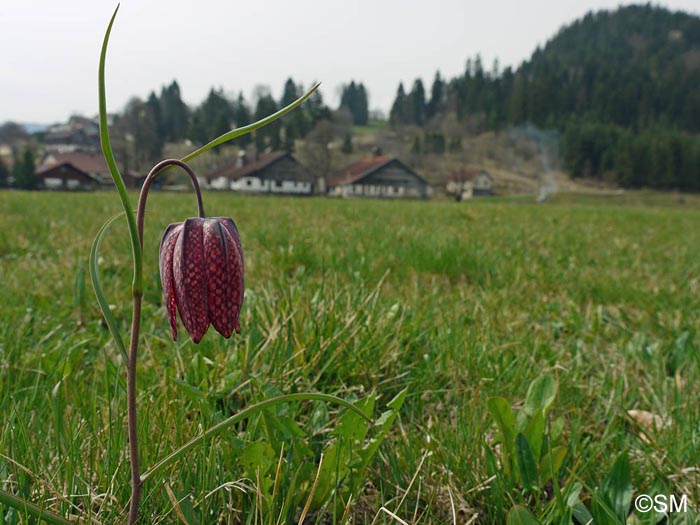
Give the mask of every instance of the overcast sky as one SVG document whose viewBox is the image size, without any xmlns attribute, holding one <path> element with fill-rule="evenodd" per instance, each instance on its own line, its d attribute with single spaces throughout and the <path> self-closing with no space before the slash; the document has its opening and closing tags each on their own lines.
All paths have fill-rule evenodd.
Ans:
<svg viewBox="0 0 700 525">
<path fill-rule="evenodd" d="M 231 93 L 242 91 L 249 101 L 257 84 L 269 86 L 278 98 L 288 76 L 308 87 L 314 80 L 322 80 L 322 92 L 327 103 L 337 106 L 339 86 L 353 79 L 364 83 L 370 95 L 370 107 L 388 111 L 400 80 L 408 87 L 421 76 L 428 90 L 437 69 L 446 79 L 462 73 L 467 59 L 480 53 L 488 70 L 496 57 L 502 66 L 516 66 L 564 26 L 589 11 L 635 3 L 610 0 L 253 0 L 245 1 L 199 0 L 123 0 L 113 29 L 107 61 L 107 94 L 109 111 L 120 110 L 131 96 L 147 97 L 148 93 L 177 78 L 185 101 L 192 105 L 200 103 L 213 85 Z M 101 39 L 116 2 L 104 0 L 0 0 L 0 122 L 9 121 L 48 123 L 65 120 L 72 112 L 91 116 L 97 113 L 97 69 Z M 699 0 L 665 0 L 660 6 L 700 14 Z"/>
</svg>

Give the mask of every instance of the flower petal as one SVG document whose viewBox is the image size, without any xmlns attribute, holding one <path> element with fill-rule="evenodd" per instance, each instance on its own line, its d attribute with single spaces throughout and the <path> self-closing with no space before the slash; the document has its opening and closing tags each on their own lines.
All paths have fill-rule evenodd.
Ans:
<svg viewBox="0 0 700 525">
<path fill-rule="evenodd" d="M 173 276 L 173 258 L 175 245 L 182 230 L 182 223 L 176 223 L 168 226 L 163 235 L 160 246 L 159 255 L 159 265 L 162 289 L 163 293 L 163 299 L 171 329 L 173 339 L 177 342 L 177 332 L 176 303 Z"/>
<path fill-rule="evenodd" d="M 236 252 L 229 253 L 229 260 L 234 262 L 234 264 L 229 264 L 229 269 L 231 277 L 230 285 L 233 291 L 233 306 L 232 315 L 234 319 L 234 328 L 237 333 L 240 333 L 239 315 L 243 303 L 245 287 L 244 286 L 244 258 L 241 240 L 237 227 L 232 219 L 225 217 L 219 217 L 218 220 L 231 237 Z"/>
<path fill-rule="evenodd" d="M 189 218 L 184 222 L 182 232 L 176 242 L 173 259 L 173 269 L 176 301 L 182 322 L 194 342 L 198 343 L 206 332 L 209 325 L 207 310 L 207 291 L 203 239 L 203 229 L 204 219 L 198 218 Z"/>
<path fill-rule="evenodd" d="M 212 325 L 224 337 L 229 338 L 236 327 L 240 332 L 240 326 L 238 322 L 238 315 L 240 311 L 240 305 L 237 301 L 239 292 L 236 277 L 242 264 L 239 252 L 231 235 L 218 218 L 206 219 L 204 227 L 204 246 L 206 266 L 206 275 L 208 290 L 208 315 Z"/>
</svg>

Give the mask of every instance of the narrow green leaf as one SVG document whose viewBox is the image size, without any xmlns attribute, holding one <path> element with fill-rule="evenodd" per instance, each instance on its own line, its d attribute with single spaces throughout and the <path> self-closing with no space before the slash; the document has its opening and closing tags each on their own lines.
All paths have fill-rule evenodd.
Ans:
<svg viewBox="0 0 700 525">
<path fill-rule="evenodd" d="M 489 410 L 494 418 L 502 436 L 502 464 L 508 478 L 515 463 L 514 453 L 516 434 L 517 436 L 517 423 L 511 407 L 507 400 L 502 397 L 494 397 L 487 400 L 487 406 Z"/>
<path fill-rule="evenodd" d="M 90 253 L 89 260 L 89 269 L 91 280 L 99 306 L 114 341 L 122 355 L 125 365 L 128 363 L 128 359 L 126 347 L 120 334 L 117 322 L 109 308 L 109 304 L 105 297 L 99 278 L 98 268 L 99 248 L 102 240 L 109 228 L 123 213 L 119 213 L 105 222 L 98 232 L 93 242 Z"/>
<path fill-rule="evenodd" d="M 273 469 L 276 463 L 277 456 L 269 443 L 258 441 L 247 444 L 244 448 L 239 457 L 239 461 L 244 470 L 244 474 L 254 480 L 258 471 L 262 476 Z"/>
<path fill-rule="evenodd" d="M 567 454 L 567 448 L 563 446 L 560 446 L 546 452 L 539 463 L 539 471 L 542 477 L 541 482 L 544 485 L 557 474 L 560 469 Z"/>
<path fill-rule="evenodd" d="M 337 436 L 350 442 L 361 442 L 366 436 L 369 429 L 370 416 L 373 413 L 376 400 L 376 393 L 372 393 L 354 404 L 358 408 L 364 416 L 362 416 L 358 413 L 354 412 L 346 412 L 339 420 L 331 434 Z"/>
<path fill-rule="evenodd" d="M 354 412 L 367 421 L 372 421 L 365 413 L 354 405 L 340 398 L 326 394 L 314 393 L 296 393 L 275 397 L 252 405 L 210 428 L 198 436 L 192 439 L 148 469 L 141 477 L 141 482 L 144 483 L 156 473 L 178 460 L 190 451 L 207 440 L 227 430 L 238 422 L 247 418 L 261 411 L 281 403 L 298 401 L 317 400 L 337 404 Z"/>
<path fill-rule="evenodd" d="M 551 425 L 549 434 L 551 439 L 551 444 L 556 444 L 559 440 L 563 432 L 564 426 L 564 417 L 560 417 L 556 419 Z"/>
<path fill-rule="evenodd" d="M 542 445 L 544 440 L 545 426 L 545 417 L 543 411 L 539 409 L 534 415 L 529 422 L 524 433 L 535 461 L 539 461 L 541 459 Z"/>
<path fill-rule="evenodd" d="M 531 512 L 522 506 L 516 505 L 509 512 L 507 518 L 507 525 L 539 525 L 539 521 L 533 516 Z"/>
<path fill-rule="evenodd" d="M 530 449 L 527 439 L 523 433 L 518 433 L 516 440 L 516 455 L 523 488 L 529 490 L 539 485 L 537 465 Z"/>
<path fill-rule="evenodd" d="M 254 131 L 271 123 L 288 113 L 300 105 L 320 86 L 320 82 L 312 87 L 309 91 L 284 108 L 271 115 L 253 123 L 227 132 L 216 138 L 200 148 L 182 158 L 182 162 L 186 162 L 211 149 L 219 145 Z"/>
<path fill-rule="evenodd" d="M 201 390 L 185 381 L 178 378 L 171 378 L 174 384 L 184 393 L 186 397 L 193 401 L 198 403 L 204 401 L 206 397 L 205 393 Z"/>
<path fill-rule="evenodd" d="M 532 416 L 538 410 L 542 410 L 546 415 L 556 396 L 557 390 L 557 386 L 556 381 L 551 374 L 546 374 L 539 377 L 532 382 L 528 390 L 524 408 L 525 414 Z"/>
<path fill-rule="evenodd" d="M 360 452 L 362 460 L 358 473 L 359 477 L 363 475 L 371 460 L 376 453 L 379 447 L 386 437 L 387 434 L 396 419 L 408 393 L 407 388 L 397 394 L 387 405 L 390 409 L 382 414 L 375 423 L 375 427 L 379 425 L 379 429 L 374 433 L 370 441 Z"/>
<path fill-rule="evenodd" d="M 357 413 L 347 411 L 339 420 L 330 435 L 338 437 L 323 450 L 323 461 L 319 468 L 319 482 L 313 500 L 315 504 L 320 505 L 327 499 L 330 494 L 349 473 L 351 463 L 353 459 L 353 452 L 358 453 L 362 443 L 367 435 L 370 425 L 368 420 L 359 418 Z M 376 400 L 376 393 L 372 393 L 366 397 L 356 402 L 355 405 L 368 417 L 373 413 Z"/>
<path fill-rule="evenodd" d="M 592 515 L 586 506 L 583 503 L 579 502 L 572 507 L 572 513 L 577 522 L 583 525 L 591 525 L 595 523 Z"/>
<path fill-rule="evenodd" d="M 58 525 L 71 525 L 72 522 L 65 519 L 23 499 L 15 496 L 1 489 L 0 490 L 0 503 L 7 506 L 30 515 L 35 518 L 42 520 L 47 523 Z"/>
<path fill-rule="evenodd" d="M 132 286 L 134 293 L 142 294 L 142 251 L 137 229 L 136 221 L 124 181 L 117 167 L 110 140 L 107 122 L 105 76 L 105 66 L 107 49 L 111 30 L 119 8 L 118 4 L 106 30 L 103 42 L 100 57 L 98 77 L 99 107 L 99 123 L 100 137 L 103 154 L 119 195 L 127 220 L 131 240 L 134 269 L 134 273 Z"/>
<path fill-rule="evenodd" d="M 620 520 L 624 523 L 628 514 L 632 500 L 633 491 L 631 479 L 631 468 L 625 452 L 618 457 L 610 471 L 601 485 L 599 492 L 602 497 L 610 506 Z"/>
</svg>

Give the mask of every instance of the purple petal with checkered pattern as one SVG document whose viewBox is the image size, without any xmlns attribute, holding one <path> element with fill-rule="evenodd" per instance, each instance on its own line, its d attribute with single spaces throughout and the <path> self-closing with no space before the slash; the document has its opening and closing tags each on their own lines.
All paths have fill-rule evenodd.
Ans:
<svg viewBox="0 0 700 525">
<path fill-rule="evenodd" d="M 177 305 L 183 325 L 195 343 L 199 342 L 208 329 L 209 323 L 207 304 L 207 290 L 204 251 L 204 240 L 203 227 L 205 219 L 199 218 L 189 218 L 184 222 L 183 229 L 176 243 L 173 258 L 173 269 L 175 293 Z"/>
</svg>

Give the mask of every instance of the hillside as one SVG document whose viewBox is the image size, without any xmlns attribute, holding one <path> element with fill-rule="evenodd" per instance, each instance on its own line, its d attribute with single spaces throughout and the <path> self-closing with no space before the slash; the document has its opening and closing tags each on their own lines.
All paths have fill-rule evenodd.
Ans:
<svg viewBox="0 0 700 525">
<path fill-rule="evenodd" d="M 462 75 L 444 82 L 437 74 L 429 91 L 417 79 L 409 93 L 400 85 L 390 115 L 391 126 L 397 130 L 409 130 L 413 127 L 432 134 L 422 149 L 434 150 L 435 137 L 442 145 L 442 151 L 464 148 L 465 135 L 476 135 L 486 132 L 509 133 L 513 127 L 532 126 L 560 134 L 555 150 L 561 152 L 561 167 L 574 177 L 623 186 L 700 191 L 700 81 L 700 17 L 648 5 L 623 7 L 616 10 L 591 13 L 563 28 L 514 71 L 510 68 L 500 71 L 496 65 L 486 71 L 479 56 L 469 60 Z"/>
<path fill-rule="evenodd" d="M 697 88 L 700 83 L 700 18 L 681 12 L 671 12 L 663 8 L 647 5 L 623 7 L 617 10 L 591 13 L 560 30 L 547 44 L 519 68 L 518 75 L 525 76 L 529 94 L 527 112 L 532 120 L 542 124 L 552 119 L 557 123 L 569 116 L 589 115 L 597 120 L 627 127 L 645 127 L 659 122 L 693 132 L 700 131 L 700 93 Z"/>
</svg>

